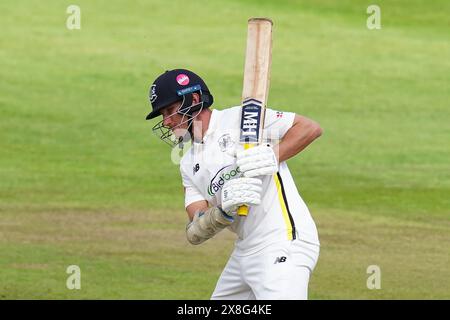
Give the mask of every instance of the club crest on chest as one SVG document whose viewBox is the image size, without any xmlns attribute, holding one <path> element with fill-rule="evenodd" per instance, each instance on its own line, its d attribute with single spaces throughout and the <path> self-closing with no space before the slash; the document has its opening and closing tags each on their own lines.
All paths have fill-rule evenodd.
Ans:
<svg viewBox="0 0 450 320">
<path fill-rule="evenodd" d="M 218 143 L 221 151 L 224 152 L 231 148 L 234 144 L 233 140 L 231 138 L 230 133 L 229 135 L 228 133 L 223 135 L 218 139 Z"/>
</svg>

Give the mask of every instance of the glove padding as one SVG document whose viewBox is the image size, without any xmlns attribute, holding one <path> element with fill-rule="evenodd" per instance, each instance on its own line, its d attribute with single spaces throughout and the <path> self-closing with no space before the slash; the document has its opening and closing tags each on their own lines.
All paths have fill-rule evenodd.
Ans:
<svg viewBox="0 0 450 320">
<path fill-rule="evenodd" d="M 227 214 L 231 216 L 236 215 L 236 211 L 238 207 L 243 205 L 252 206 L 261 204 L 262 181 L 257 178 L 247 178 L 243 177 L 241 178 L 237 178 L 226 182 L 222 190 L 222 210 Z"/>
<path fill-rule="evenodd" d="M 249 178 L 263 175 L 272 175 L 278 171 L 278 161 L 274 152 L 272 148 L 264 145 L 253 147 L 236 153 L 237 160 L 237 164 L 241 172 L 243 172 L 244 176 Z"/>
</svg>

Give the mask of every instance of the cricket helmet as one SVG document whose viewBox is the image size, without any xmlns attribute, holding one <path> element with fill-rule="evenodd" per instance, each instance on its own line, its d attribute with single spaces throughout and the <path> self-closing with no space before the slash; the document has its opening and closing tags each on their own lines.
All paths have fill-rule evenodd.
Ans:
<svg viewBox="0 0 450 320">
<path fill-rule="evenodd" d="M 213 97 L 204 81 L 198 75 L 191 71 L 184 69 L 174 69 L 163 73 L 154 81 L 149 90 L 149 97 L 152 108 L 152 111 L 147 115 L 146 120 L 152 119 L 160 115 L 160 111 L 165 108 L 178 101 L 185 101 L 186 98 L 192 102 L 192 93 L 199 93 L 202 106 L 207 108 L 213 104 Z"/>
</svg>

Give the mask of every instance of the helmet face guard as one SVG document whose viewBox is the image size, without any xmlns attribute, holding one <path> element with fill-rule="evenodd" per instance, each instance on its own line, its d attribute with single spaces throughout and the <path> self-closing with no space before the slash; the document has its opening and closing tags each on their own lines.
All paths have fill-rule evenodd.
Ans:
<svg viewBox="0 0 450 320">
<path fill-rule="evenodd" d="M 183 149 L 184 144 L 192 139 L 193 135 L 192 129 L 193 121 L 204 108 L 204 101 L 200 101 L 198 104 L 192 105 L 193 98 L 192 93 L 182 95 L 184 96 L 181 104 L 177 111 L 167 117 L 168 118 L 178 115 L 182 116 L 181 120 L 179 124 L 172 128 L 164 125 L 164 119 L 158 122 L 152 129 L 153 133 L 159 137 L 163 141 L 172 147 L 179 145 Z M 181 128 L 187 123 L 187 128 Z M 202 97 L 201 89 L 200 91 L 200 96 Z"/>
</svg>

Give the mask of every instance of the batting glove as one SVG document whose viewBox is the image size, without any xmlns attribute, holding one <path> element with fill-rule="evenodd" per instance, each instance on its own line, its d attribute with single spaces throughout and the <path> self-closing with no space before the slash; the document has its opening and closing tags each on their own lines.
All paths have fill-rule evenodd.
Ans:
<svg viewBox="0 0 450 320">
<path fill-rule="evenodd" d="M 236 153 L 237 160 L 237 164 L 241 172 L 243 172 L 244 176 L 249 178 L 258 176 L 267 175 L 272 175 L 278 171 L 278 161 L 274 152 L 272 148 L 264 145 L 253 147 Z"/>
<path fill-rule="evenodd" d="M 262 181 L 257 178 L 237 178 L 227 182 L 222 189 L 222 203 L 221 208 L 227 215 L 232 216 L 236 215 L 237 208 L 243 205 L 249 206 L 253 206 L 261 204 Z"/>
</svg>

